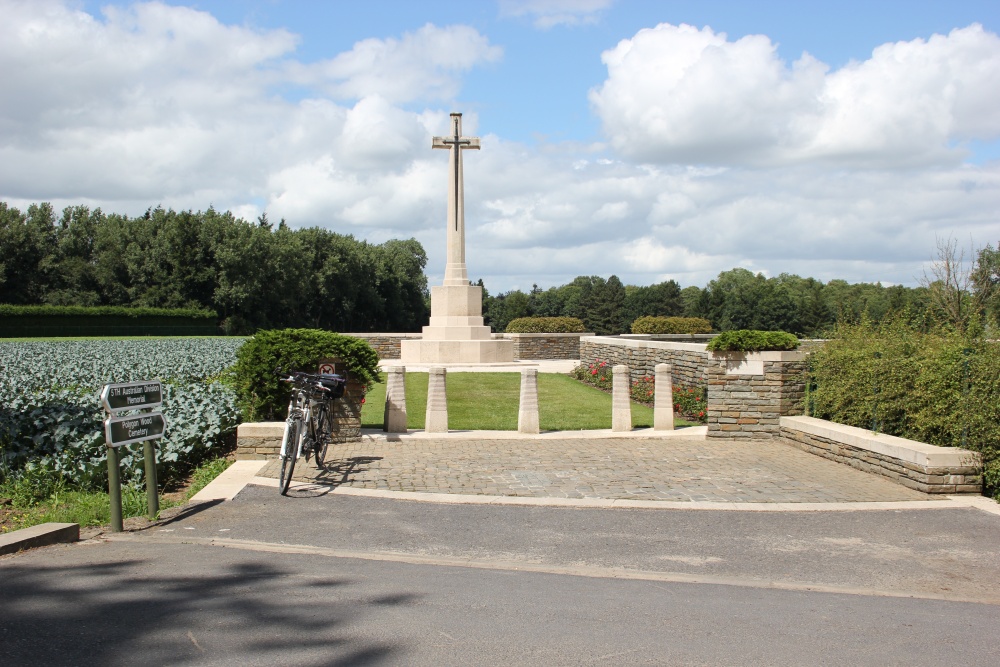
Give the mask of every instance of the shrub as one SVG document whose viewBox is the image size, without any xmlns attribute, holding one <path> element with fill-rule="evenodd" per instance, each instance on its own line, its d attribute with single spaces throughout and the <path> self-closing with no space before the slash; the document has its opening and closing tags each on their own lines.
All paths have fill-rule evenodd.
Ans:
<svg viewBox="0 0 1000 667">
<path fill-rule="evenodd" d="M 301 329 L 259 331 L 237 351 L 237 361 L 231 370 L 231 381 L 236 391 L 239 405 L 246 421 L 270 420 L 284 418 L 290 395 L 290 387 L 273 372 L 279 367 L 286 371 L 316 372 L 320 361 L 325 358 L 338 358 L 344 363 L 347 373 L 362 384 L 369 385 L 380 381 L 377 352 L 366 342 L 359 339 L 321 330 Z"/>
<path fill-rule="evenodd" d="M 604 390 L 609 391 L 613 388 L 613 368 L 607 364 L 607 362 L 596 359 L 592 364 L 582 364 L 576 367 L 573 372 L 573 376 L 578 380 Z"/>
<path fill-rule="evenodd" d="M 505 329 L 506 333 L 582 333 L 586 331 L 584 324 L 580 319 L 573 317 L 525 317 L 512 320 Z"/>
<path fill-rule="evenodd" d="M 632 324 L 631 329 L 633 334 L 706 334 L 712 331 L 711 323 L 707 319 L 691 317 L 677 317 L 646 316 L 636 319 Z"/>
<path fill-rule="evenodd" d="M 707 406 L 707 389 L 703 387 L 694 388 L 681 385 L 673 385 L 673 400 L 675 412 L 689 420 L 703 423 L 707 422 L 706 410 Z"/>
<path fill-rule="evenodd" d="M 1000 345 L 977 336 L 942 330 L 925 333 L 912 329 L 904 320 L 897 318 L 874 325 L 868 322 L 838 326 L 833 339 L 811 356 L 815 386 L 812 415 L 837 422 L 941 446 L 957 446 L 980 452 L 984 456 L 984 490 L 1000 499 Z"/>
<path fill-rule="evenodd" d="M 779 331 L 739 330 L 722 332 L 708 343 L 707 349 L 717 351 L 735 351 L 746 352 L 795 350 L 799 345 L 799 341 L 794 335 Z"/>
</svg>

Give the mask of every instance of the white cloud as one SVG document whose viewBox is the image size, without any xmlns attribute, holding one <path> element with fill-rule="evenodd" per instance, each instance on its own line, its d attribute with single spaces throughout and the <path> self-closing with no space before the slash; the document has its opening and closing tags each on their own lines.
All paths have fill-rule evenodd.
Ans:
<svg viewBox="0 0 1000 667">
<path fill-rule="evenodd" d="M 531 147 L 485 133 L 481 149 L 465 157 L 469 276 L 484 278 L 491 292 L 566 283 L 578 274 L 618 275 L 625 281 L 643 285 L 669 278 L 699 286 L 733 265 L 773 274 L 788 271 L 818 277 L 914 283 L 940 235 L 995 244 L 1000 238 L 1000 164 L 967 165 L 955 161 L 953 143 L 997 136 L 996 36 L 973 27 L 927 40 L 884 45 L 869 60 L 832 71 L 806 56 L 792 67 L 781 62 L 765 36 L 731 42 L 711 31 L 660 26 L 640 33 L 605 55 L 609 80 L 592 95 L 613 147 L 566 144 Z M 0 101 L 0 199 L 22 208 L 29 203 L 84 204 L 135 215 L 152 206 L 229 209 L 251 220 L 265 210 L 274 222 L 284 217 L 293 227 L 317 225 L 371 240 L 417 236 L 431 257 L 427 270 L 433 285 L 443 272 L 448 155 L 430 149 L 430 136 L 447 131 L 449 108 L 412 109 L 414 101 L 452 95 L 468 68 L 493 63 L 500 53 L 472 28 L 428 26 L 402 37 L 368 40 L 316 64 L 297 61 L 295 34 L 223 25 L 208 13 L 154 3 L 111 9 L 98 19 L 55 2 L 0 2 L 0 66 L 6 87 Z M 290 76 L 304 89 L 296 101 L 277 95 Z M 456 56 L 442 59 L 436 40 L 455 39 Z M 477 134 L 478 116 L 465 114 L 465 133 Z"/>
<path fill-rule="evenodd" d="M 609 74 L 603 86 L 591 91 L 590 99 L 615 150 L 631 159 L 656 163 L 692 163 L 769 165 L 822 160 L 844 165 L 884 167 L 959 162 L 964 153 L 956 144 L 972 139 L 992 140 L 1000 137 L 1000 92 L 1000 38 L 976 25 L 929 38 L 882 45 L 865 62 L 852 62 L 835 72 L 806 53 L 790 66 L 779 58 L 774 44 L 764 35 L 750 35 L 731 42 L 725 34 L 683 25 L 662 24 L 642 31 L 601 55 Z"/>
<path fill-rule="evenodd" d="M 292 67 L 288 70 L 294 81 L 318 87 L 336 98 L 356 100 L 373 94 L 394 102 L 416 100 L 448 100 L 454 98 L 460 86 L 459 75 L 482 63 L 500 61 L 503 49 L 489 44 L 487 38 L 469 26 L 448 26 L 443 28 L 428 24 L 413 33 L 405 33 L 401 39 L 366 39 L 355 44 L 352 50 L 320 63 Z"/>
<path fill-rule="evenodd" d="M 499 0 L 501 16 L 520 17 L 525 16 L 532 17 L 534 26 L 541 29 L 547 29 L 559 25 L 576 25 L 596 23 L 601 13 L 613 4 L 615 0 Z"/>
</svg>

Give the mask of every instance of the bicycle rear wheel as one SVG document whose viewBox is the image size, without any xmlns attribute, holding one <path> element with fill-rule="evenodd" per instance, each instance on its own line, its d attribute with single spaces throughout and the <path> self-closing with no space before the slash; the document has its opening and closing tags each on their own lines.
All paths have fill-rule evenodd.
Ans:
<svg viewBox="0 0 1000 667">
<path fill-rule="evenodd" d="M 289 419 L 286 423 L 283 439 L 284 445 L 284 450 L 281 454 L 281 461 L 279 477 L 279 495 L 286 495 L 291 481 L 299 448 L 299 442 L 301 434 L 301 421 L 296 419 Z"/>
<path fill-rule="evenodd" d="M 316 415 L 314 451 L 315 464 L 318 469 L 325 469 L 324 463 L 331 437 L 329 421 L 329 407 L 324 405 L 320 407 Z"/>
</svg>

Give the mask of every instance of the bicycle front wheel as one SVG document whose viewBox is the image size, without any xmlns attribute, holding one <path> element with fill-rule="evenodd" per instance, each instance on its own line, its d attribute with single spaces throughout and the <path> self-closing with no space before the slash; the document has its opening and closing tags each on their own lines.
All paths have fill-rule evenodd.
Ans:
<svg viewBox="0 0 1000 667">
<path fill-rule="evenodd" d="M 291 481 L 299 448 L 299 444 L 301 429 L 301 422 L 296 419 L 288 419 L 286 423 L 283 438 L 283 448 L 281 454 L 281 460 L 279 478 L 279 495 L 286 495 Z"/>
</svg>

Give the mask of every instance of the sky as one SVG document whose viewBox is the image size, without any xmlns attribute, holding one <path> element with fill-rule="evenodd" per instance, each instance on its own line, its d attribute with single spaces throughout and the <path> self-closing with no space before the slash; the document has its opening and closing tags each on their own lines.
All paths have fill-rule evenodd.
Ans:
<svg viewBox="0 0 1000 667">
<path fill-rule="evenodd" d="M 626 284 L 647 285 L 670 279 L 703 287 L 720 272 L 741 267 L 773 277 L 785 272 L 818 279 L 917 285 L 928 270 L 940 242 L 953 238 L 964 249 L 1000 244 L 1000 8 L 996 0 L 764 1 L 523 0 L 429 1 L 172 0 L 167 2 L 92 2 L 80 0 L 0 0 L 0 200 L 22 209 L 37 201 L 137 215 L 152 207 L 229 210 L 250 221 L 265 213 L 296 228 L 318 226 L 375 243 L 414 236 L 427 249 L 429 284 L 439 284 L 444 272 L 448 155 L 431 149 L 431 136 L 447 133 L 449 112 L 462 112 L 464 134 L 481 137 L 482 150 L 464 153 L 468 272 L 492 293 L 565 284 L 578 275 L 618 276 Z"/>
</svg>

